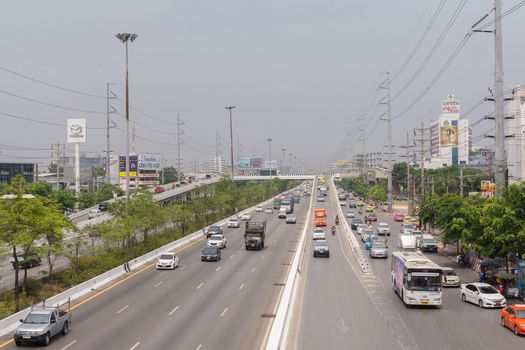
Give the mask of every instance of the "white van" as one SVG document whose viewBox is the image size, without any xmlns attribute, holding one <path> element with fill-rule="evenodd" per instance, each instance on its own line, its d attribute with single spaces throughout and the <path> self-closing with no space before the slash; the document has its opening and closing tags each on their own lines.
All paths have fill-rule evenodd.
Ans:
<svg viewBox="0 0 525 350">
<path fill-rule="evenodd" d="M 287 208 L 285 207 L 281 207 L 278 214 L 278 218 L 281 218 L 286 219 L 287 215 Z"/>
</svg>

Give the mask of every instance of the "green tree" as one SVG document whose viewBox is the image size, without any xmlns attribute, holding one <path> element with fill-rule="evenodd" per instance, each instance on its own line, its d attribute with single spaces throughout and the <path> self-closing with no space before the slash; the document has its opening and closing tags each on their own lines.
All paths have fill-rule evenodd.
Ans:
<svg viewBox="0 0 525 350">
<path fill-rule="evenodd" d="M 175 182 L 179 180 L 178 178 L 177 169 L 174 167 L 165 167 L 163 170 L 164 182 L 163 184 Z"/>
<path fill-rule="evenodd" d="M 60 209 L 63 211 L 67 209 L 71 209 L 75 207 L 77 200 L 76 194 L 73 192 L 66 189 L 60 189 L 52 193 L 51 198 L 52 198 L 56 201 L 57 201 L 60 206 Z"/>
<path fill-rule="evenodd" d="M 377 204 L 375 205 L 384 203 L 387 199 L 387 192 L 385 188 L 383 186 L 379 185 L 374 185 L 370 190 L 367 196 Z"/>
</svg>

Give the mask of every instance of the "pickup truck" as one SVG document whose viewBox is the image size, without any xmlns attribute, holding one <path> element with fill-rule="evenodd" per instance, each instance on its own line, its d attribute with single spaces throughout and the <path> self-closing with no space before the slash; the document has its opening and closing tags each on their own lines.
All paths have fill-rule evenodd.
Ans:
<svg viewBox="0 0 525 350">
<path fill-rule="evenodd" d="M 35 343 L 49 345 L 51 338 L 59 333 L 66 334 L 68 333 L 71 322 L 71 315 L 69 311 L 62 310 L 58 307 L 53 307 L 43 306 L 45 307 L 32 309 L 25 319 L 20 320 L 21 324 L 16 329 L 14 336 L 14 341 L 17 346 L 26 343 Z"/>
</svg>

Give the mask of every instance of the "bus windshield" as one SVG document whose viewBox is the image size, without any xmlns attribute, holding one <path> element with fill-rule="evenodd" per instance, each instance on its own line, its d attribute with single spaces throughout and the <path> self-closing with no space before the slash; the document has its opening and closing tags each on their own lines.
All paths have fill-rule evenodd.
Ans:
<svg viewBox="0 0 525 350">
<path fill-rule="evenodd" d="M 431 272 L 408 272 L 407 275 L 407 286 L 409 290 L 416 291 L 439 291 L 441 287 L 441 280 L 440 276 L 438 272 L 433 273 Z"/>
</svg>

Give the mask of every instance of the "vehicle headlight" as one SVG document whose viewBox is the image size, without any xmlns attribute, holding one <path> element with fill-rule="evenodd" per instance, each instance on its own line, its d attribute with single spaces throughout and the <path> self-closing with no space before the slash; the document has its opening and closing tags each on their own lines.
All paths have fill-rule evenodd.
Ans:
<svg viewBox="0 0 525 350">
<path fill-rule="evenodd" d="M 521 323 L 520 326 L 523 328 L 525 328 L 525 323 Z"/>
<path fill-rule="evenodd" d="M 411 301 L 416 301 L 416 299 L 408 296 L 406 298 Z"/>
</svg>

